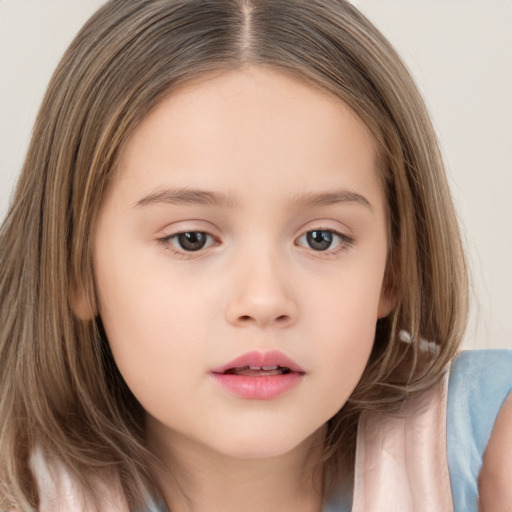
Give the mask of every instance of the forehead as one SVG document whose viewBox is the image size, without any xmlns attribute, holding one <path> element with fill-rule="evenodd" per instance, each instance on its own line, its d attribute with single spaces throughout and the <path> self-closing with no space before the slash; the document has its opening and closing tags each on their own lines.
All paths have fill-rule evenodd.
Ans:
<svg viewBox="0 0 512 512">
<path fill-rule="evenodd" d="M 377 174 L 375 142 L 370 131 L 354 112 L 340 99 L 304 81 L 275 70 L 255 67 L 205 76 L 184 84 L 164 98 L 146 117 L 135 130 L 122 151 L 118 175 L 119 180 L 141 187 L 158 186 L 162 180 L 194 186 L 236 188 L 237 184 L 252 185 L 255 193 L 262 178 L 267 178 L 267 183 L 280 190 L 294 186 L 300 192 L 299 188 L 329 187 L 331 181 L 344 174 L 353 181 L 352 185 L 375 185 Z"/>
</svg>

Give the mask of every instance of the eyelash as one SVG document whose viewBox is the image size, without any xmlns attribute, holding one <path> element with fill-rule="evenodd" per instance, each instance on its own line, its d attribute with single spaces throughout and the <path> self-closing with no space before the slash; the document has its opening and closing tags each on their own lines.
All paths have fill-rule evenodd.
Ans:
<svg viewBox="0 0 512 512">
<path fill-rule="evenodd" d="M 326 257 L 334 256 L 348 249 L 354 245 L 354 239 L 344 234 L 332 229 L 324 228 L 317 228 L 309 230 L 296 239 L 295 245 L 310 249 L 319 256 Z M 181 231 L 158 239 L 159 243 L 178 256 L 184 258 L 190 258 L 195 255 L 199 256 L 206 249 L 215 243 L 220 243 L 217 238 L 205 231 L 191 231 Z M 306 238 L 307 241 L 308 236 L 314 233 L 318 233 L 327 234 L 332 237 L 331 242 L 332 244 L 337 237 L 338 241 L 337 246 L 333 249 L 327 248 L 323 250 L 316 250 L 311 247 L 304 246 L 299 243 L 301 239 Z M 184 235 L 196 235 L 205 236 L 207 239 L 204 246 L 200 247 L 196 250 L 186 250 L 179 241 L 179 237 Z M 182 247 L 175 247 L 174 242 L 179 245 Z"/>
<path fill-rule="evenodd" d="M 214 243 L 219 241 L 214 236 L 207 232 L 203 231 L 196 231 L 191 230 L 187 231 L 181 231 L 158 239 L 158 242 L 168 250 L 172 251 L 176 255 L 183 258 L 189 258 L 200 254 Z M 178 243 L 179 237 L 185 235 L 202 235 L 207 237 L 207 240 L 204 246 L 196 250 L 187 250 L 183 247 L 179 248 L 174 246 L 174 242 Z"/>
<path fill-rule="evenodd" d="M 302 235 L 296 240 L 295 245 L 299 245 L 299 241 L 304 238 L 308 239 L 308 235 L 315 233 L 319 233 L 328 234 L 333 237 L 332 242 L 334 242 L 334 238 L 338 238 L 338 242 L 335 248 L 331 249 L 327 248 L 324 250 L 316 250 L 311 247 L 308 247 L 314 251 L 315 255 L 325 257 L 335 256 L 344 251 L 345 251 L 354 245 L 355 240 L 349 236 L 332 229 L 326 228 L 314 228 L 316 229 L 309 230 Z"/>
</svg>

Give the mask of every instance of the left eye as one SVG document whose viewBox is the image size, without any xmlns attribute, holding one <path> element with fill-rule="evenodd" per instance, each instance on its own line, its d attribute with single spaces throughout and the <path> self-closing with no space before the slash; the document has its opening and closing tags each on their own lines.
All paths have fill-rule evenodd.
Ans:
<svg viewBox="0 0 512 512">
<path fill-rule="evenodd" d="M 330 230 L 312 230 L 303 235 L 297 240 L 297 244 L 313 249 L 315 251 L 325 251 L 334 249 L 341 245 L 348 242 L 347 238 L 340 234 Z"/>
<path fill-rule="evenodd" d="M 181 232 L 166 238 L 165 240 L 173 245 L 177 249 L 187 252 L 194 252 L 205 248 L 210 245 L 213 241 L 212 237 L 208 234 L 204 232 Z"/>
</svg>

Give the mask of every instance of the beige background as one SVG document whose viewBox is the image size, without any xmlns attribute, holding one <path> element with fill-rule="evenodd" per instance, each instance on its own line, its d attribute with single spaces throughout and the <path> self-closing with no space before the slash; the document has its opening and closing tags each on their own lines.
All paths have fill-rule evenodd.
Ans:
<svg viewBox="0 0 512 512">
<path fill-rule="evenodd" d="M 377 25 L 398 49 L 413 72 L 425 96 L 442 142 L 457 206 L 463 225 L 472 270 L 474 293 L 471 319 L 465 342 L 467 348 L 512 347 L 512 0 L 353 0 L 355 4 Z M 63 51 L 82 24 L 104 0 L 0 0 L 0 218 L 4 217 L 15 180 L 21 166 L 34 118 L 48 80 Z"/>
</svg>

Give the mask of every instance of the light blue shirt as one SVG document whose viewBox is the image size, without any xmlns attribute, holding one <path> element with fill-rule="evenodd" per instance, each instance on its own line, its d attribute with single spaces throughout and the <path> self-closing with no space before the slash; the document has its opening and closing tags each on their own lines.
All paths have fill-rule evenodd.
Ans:
<svg viewBox="0 0 512 512">
<path fill-rule="evenodd" d="M 491 434 L 493 426 L 499 411 L 512 387 L 512 350 L 480 350 L 463 352 L 456 360 L 452 368 L 449 382 L 447 414 L 447 452 L 452 493 L 455 512 L 478 512 L 478 489 L 477 482 L 482 462 L 483 455 Z"/>
</svg>

